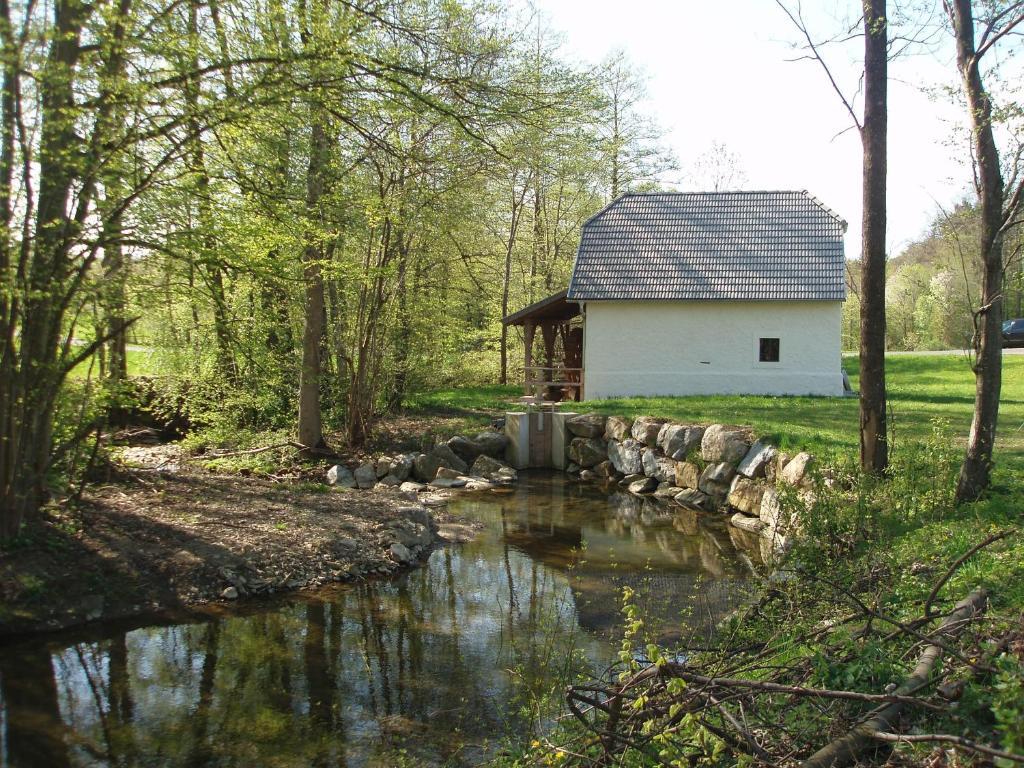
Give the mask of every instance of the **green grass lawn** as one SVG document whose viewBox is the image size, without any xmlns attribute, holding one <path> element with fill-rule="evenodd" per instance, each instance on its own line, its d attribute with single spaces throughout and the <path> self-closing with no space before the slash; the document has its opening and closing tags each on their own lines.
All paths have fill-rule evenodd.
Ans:
<svg viewBox="0 0 1024 768">
<path fill-rule="evenodd" d="M 564 406 L 575 410 L 632 416 L 654 415 L 684 422 L 719 422 L 746 425 L 785 449 L 806 449 L 823 457 L 858 454 L 858 398 L 731 396 L 695 396 L 611 399 Z M 973 412 L 974 376 L 963 356 L 894 356 L 886 359 L 893 449 L 898 452 L 901 446 L 930 437 L 935 419 L 947 422 L 951 438 L 965 441 Z M 1005 357 L 997 450 L 997 480 L 1007 480 L 1003 473 L 1024 474 L 1024 356 Z M 464 412 L 468 420 L 480 414 L 513 408 L 522 388 L 491 386 L 442 390 L 417 396 L 411 404 L 412 410 L 454 412 Z M 858 384 L 858 360 L 848 357 L 843 360 L 855 390 Z"/>
<path fill-rule="evenodd" d="M 825 574 L 843 588 L 902 622 L 915 621 L 939 574 L 991 533 L 1013 531 L 1012 535 L 970 557 L 940 590 L 940 603 L 947 608 L 979 586 L 989 590 L 990 600 L 981 634 L 984 649 L 1019 625 L 1024 605 L 1024 537 L 1020 533 L 1024 480 L 1024 356 L 1005 357 L 997 448 L 991 494 L 981 502 L 955 506 L 952 491 L 973 412 L 974 375 L 962 356 L 897 356 L 886 359 L 895 472 L 884 483 L 864 477 L 819 496 L 819 507 L 807 513 L 799 561 L 812 575 L 796 577 L 782 588 L 790 597 L 779 602 L 781 618 L 769 612 L 750 620 L 749 638 L 774 637 L 782 620 L 793 635 L 840 620 L 852 610 L 850 602 L 823 589 L 813 574 Z M 566 405 L 565 409 L 632 416 L 653 415 L 684 422 L 741 424 L 788 450 L 807 449 L 826 461 L 844 459 L 847 469 L 855 466 L 859 450 L 857 398 L 697 396 L 619 399 Z M 917 714 L 914 722 L 925 731 L 961 733 L 973 739 L 992 739 L 1008 748 L 1024 742 L 1024 714 L 999 703 L 1002 699 L 1018 701 L 1024 688 L 1024 668 L 1010 659 L 1000 679 L 972 678 L 956 723 Z M 899 681 L 915 660 L 917 649 L 876 631 L 874 640 L 855 647 L 864 654 L 849 664 L 830 663 L 842 686 L 874 692 L 886 673 Z M 519 387 L 484 387 L 438 391 L 418 397 L 414 406 L 423 412 L 455 414 L 469 421 L 516 406 Z M 814 660 L 814 646 L 795 649 L 782 644 L 778 658 L 790 665 L 803 656 Z M 859 364 L 855 357 L 843 359 L 856 390 Z M 828 717 L 811 721 L 824 730 L 830 726 Z M 932 746 L 925 744 L 916 750 L 921 759 Z M 935 421 L 944 423 L 935 441 Z"/>
</svg>

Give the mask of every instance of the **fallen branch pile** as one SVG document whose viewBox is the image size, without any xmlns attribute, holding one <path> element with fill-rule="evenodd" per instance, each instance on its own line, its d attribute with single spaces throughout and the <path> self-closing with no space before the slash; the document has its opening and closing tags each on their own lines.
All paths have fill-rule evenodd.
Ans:
<svg viewBox="0 0 1024 768">
<path fill-rule="evenodd" d="M 762 765 L 801 765 L 805 768 L 829 768 L 882 761 L 897 744 L 938 743 L 973 755 L 1024 763 L 1024 757 L 960 736 L 940 733 L 905 735 L 900 733 L 918 717 L 944 717 L 955 707 L 956 685 L 940 686 L 950 675 L 985 676 L 993 670 L 977 649 L 976 634 L 982 628 L 988 595 L 978 588 L 945 612 L 934 611 L 940 590 L 971 555 L 1006 536 L 1008 532 L 989 537 L 956 561 L 934 586 L 918 619 L 902 623 L 840 586 L 821 580 L 857 608 L 855 613 L 825 628 L 790 638 L 774 638 L 755 651 L 729 652 L 727 648 L 684 661 L 658 657 L 612 669 L 602 680 L 570 687 L 567 692 L 568 708 L 584 734 L 575 743 L 558 746 L 561 752 L 575 756 L 580 764 L 608 765 L 617 763 L 628 750 L 639 753 L 653 765 L 728 751 Z M 857 662 L 860 651 L 871 643 L 917 662 L 901 684 L 891 683 L 880 690 L 846 690 L 820 685 L 822 663 L 834 669 Z"/>
</svg>

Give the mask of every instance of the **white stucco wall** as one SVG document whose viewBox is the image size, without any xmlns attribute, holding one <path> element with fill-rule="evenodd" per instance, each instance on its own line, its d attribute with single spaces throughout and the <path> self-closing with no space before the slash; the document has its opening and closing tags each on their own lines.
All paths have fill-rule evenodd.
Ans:
<svg viewBox="0 0 1024 768">
<path fill-rule="evenodd" d="M 843 391 L 841 368 L 841 302 L 758 302 L 602 301 L 585 304 L 584 372 L 586 400 L 630 396 L 717 394 L 841 395 Z M 780 362 L 759 363 L 759 339 L 764 336 L 780 338 Z"/>
</svg>

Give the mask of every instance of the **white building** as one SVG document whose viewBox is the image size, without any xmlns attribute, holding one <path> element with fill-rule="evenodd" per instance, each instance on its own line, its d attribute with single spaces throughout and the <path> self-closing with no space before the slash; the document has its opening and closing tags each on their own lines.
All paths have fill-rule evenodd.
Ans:
<svg viewBox="0 0 1024 768">
<path fill-rule="evenodd" d="M 841 308 L 845 295 L 843 238 L 847 223 L 807 192 L 666 193 L 626 194 L 585 222 L 569 289 L 507 317 L 506 323 L 523 325 L 527 342 L 527 380 L 550 396 L 581 389 L 584 399 L 636 396 L 716 394 L 842 395 L 844 390 L 841 366 Z M 544 330 L 547 366 L 530 373 L 534 327 Z M 564 358 L 575 365 L 558 367 L 550 338 L 563 339 Z M 582 334 L 569 332 L 576 314 L 582 317 Z M 582 364 L 570 341 L 582 337 Z"/>
</svg>

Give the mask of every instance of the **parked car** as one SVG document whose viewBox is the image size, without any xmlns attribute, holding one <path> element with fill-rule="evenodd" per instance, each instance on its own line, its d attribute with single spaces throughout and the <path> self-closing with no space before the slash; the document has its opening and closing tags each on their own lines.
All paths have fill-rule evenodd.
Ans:
<svg viewBox="0 0 1024 768">
<path fill-rule="evenodd" d="M 1024 318 L 1017 318 L 1004 321 L 1002 329 L 1003 347 L 1011 347 L 1024 346 Z"/>
</svg>

